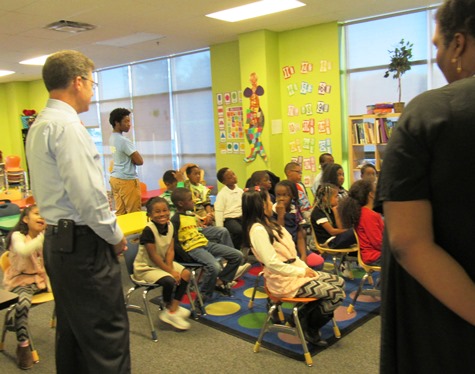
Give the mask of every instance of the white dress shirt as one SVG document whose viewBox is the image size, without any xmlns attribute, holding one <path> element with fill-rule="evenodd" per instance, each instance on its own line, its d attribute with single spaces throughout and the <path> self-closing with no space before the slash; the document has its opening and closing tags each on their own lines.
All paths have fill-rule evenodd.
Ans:
<svg viewBox="0 0 475 374">
<path fill-rule="evenodd" d="M 229 187 L 225 186 L 218 192 L 214 206 L 215 214 L 215 218 L 216 226 L 223 227 L 225 218 L 237 218 L 242 216 L 242 198 L 243 190 L 236 185 L 234 189 L 231 190 Z"/>
<path fill-rule="evenodd" d="M 49 225 L 57 225 L 60 218 L 73 219 L 77 225 L 87 225 L 98 235 L 111 244 L 118 244 L 124 235 L 117 224 L 116 218 L 110 209 L 105 187 L 100 156 L 90 136 L 73 107 L 61 100 L 49 99 L 46 106 L 38 116 L 34 124 L 30 129 L 27 137 L 26 150 L 31 180 L 31 187 L 41 214 Z"/>
</svg>

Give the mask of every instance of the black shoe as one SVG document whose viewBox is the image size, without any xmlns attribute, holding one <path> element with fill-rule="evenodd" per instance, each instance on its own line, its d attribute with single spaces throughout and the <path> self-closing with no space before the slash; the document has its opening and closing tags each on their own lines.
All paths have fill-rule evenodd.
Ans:
<svg viewBox="0 0 475 374">
<path fill-rule="evenodd" d="M 215 287 L 215 291 L 216 291 L 225 296 L 231 297 L 232 296 L 230 287 L 225 283 L 223 283 L 223 284 L 219 286 L 217 284 Z"/>
<path fill-rule="evenodd" d="M 316 334 L 309 333 L 308 331 L 304 331 L 304 334 L 306 341 L 316 346 L 324 348 L 329 346 L 328 345 L 327 341 L 322 339 L 319 332 Z"/>
</svg>

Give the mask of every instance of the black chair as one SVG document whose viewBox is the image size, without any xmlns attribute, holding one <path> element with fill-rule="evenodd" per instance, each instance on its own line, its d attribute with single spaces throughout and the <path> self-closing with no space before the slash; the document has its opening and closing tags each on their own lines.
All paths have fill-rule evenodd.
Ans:
<svg viewBox="0 0 475 374">
<path fill-rule="evenodd" d="M 148 320 L 151 331 L 152 341 L 157 342 L 158 340 L 156 331 L 150 314 L 149 307 L 148 292 L 162 287 L 156 283 L 152 284 L 145 282 L 136 280 L 134 276 L 134 269 L 133 264 L 139 248 L 139 234 L 135 234 L 127 237 L 127 242 L 128 250 L 123 253 L 129 277 L 134 286 L 130 288 L 125 296 L 126 309 L 146 316 Z M 143 289 L 142 297 L 144 308 L 136 305 L 130 304 L 129 299 L 132 294 L 139 289 Z M 163 311 L 163 305 L 159 306 Z"/>
</svg>

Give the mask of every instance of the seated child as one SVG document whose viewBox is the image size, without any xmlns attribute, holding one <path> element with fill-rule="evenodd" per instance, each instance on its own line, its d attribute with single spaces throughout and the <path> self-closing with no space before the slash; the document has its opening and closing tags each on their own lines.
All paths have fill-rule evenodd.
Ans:
<svg viewBox="0 0 475 374">
<path fill-rule="evenodd" d="M 218 192 L 214 206 L 215 212 L 215 218 L 216 226 L 227 228 L 231 236 L 235 249 L 241 249 L 242 239 L 242 223 L 241 225 L 242 213 L 241 202 L 243 191 L 237 184 L 237 178 L 234 172 L 226 167 L 220 169 L 217 174 L 217 178 L 220 183 L 224 184 L 224 187 Z"/>
<path fill-rule="evenodd" d="M 171 195 L 174 189 L 178 187 L 184 187 L 184 177 L 182 172 L 174 170 L 167 170 L 163 175 L 162 179 L 167 188 L 165 192 L 164 192 L 159 196 L 166 200 L 169 205 L 170 213 L 170 218 L 175 214 L 176 210 L 175 206 L 171 200 Z"/>
<path fill-rule="evenodd" d="M 368 180 L 374 183 L 376 183 L 378 174 L 376 168 L 373 164 L 367 163 L 362 166 L 360 171 L 361 173 L 361 179 Z"/>
<path fill-rule="evenodd" d="M 43 253 L 44 230 L 46 226 L 44 219 L 42 218 L 36 205 L 31 205 L 23 210 L 20 215 L 19 221 L 13 229 L 9 233 L 6 240 L 6 247 L 9 251 L 9 256 L 10 266 L 4 274 L 3 284 L 5 289 L 19 295 L 19 300 L 15 307 L 15 328 L 18 344 L 16 352 L 18 368 L 25 370 L 30 369 L 33 365 L 33 360 L 28 333 L 28 315 L 33 295 L 46 290 L 48 286 L 48 278 L 44 268 Z"/>
<path fill-rule="evenodd" d="M 188 179 L 185 183 L 185 188 L 188 188 L 192 193 L 194 205 L 193 210 L 198 217 L 202 218 L 204 225 L 210 226 L 214 224 L 214 213 L 210 198 L 210 191 L 207 187 L 200 183 L 201 179 L 201 169 L 196 165 L 191 165 L 186 168 L 186 174 Z"/>
<path fill-rule="evenodd" d="M 243 194 L 243 226 L 245 234 L 245 243 L 253 248 L 257 258 L 264 266 L 263 270 L 267 288 L 270 293 L 277 297 L 314 297 L 318 299 L 303 306 L 299 311 L 299 316 L 306 341 L 318 346 L 327 346 L 326 342 L 321 339 L 320 332 L 321 327 L 331 320 L 335 311 L 345 298 L 344 286 L 345 282 L 341 277 L 331 274 L 315 271 L 307 266 L 302 260 L 297 257 L 295 246 L 288 232 L 271 219 L 272 214 L 272 203 L 266 190 L 254 190 L 250 189 Z"/>
<path fill-rule="evenodd" d="M 186 330 L 190 328 L 190 323 L 185 319 L 190 316 L 190 311 L 178 305 L 185 294 L 190 277 L 190 272 L 180 264 L 174 261 L 175 254 L 173 236 L 174 238 L 174 229 L 169 220 L 170 216 L 170 212 L 167 201 L 163 198 L 159 197 L 154 197 L 146 203 L 147 215 L 150 221 L 144 229 L 140 237 L 140 244 L 138 252 L 134 262 L 134 277 L 139 281 L 144 281 L 148 283 L 155 283 L 161 285 L 163 289 L 162 296 L 165 303 L 166 309 L 160 313 L 159 317 L 163 322 L 167 323 L 180 330 Z"/>
<path fill-rule="evenodd" d="M 348 198 L 342 201 L 339 205 L 340 214 L 344 227 L 354 227 L 358 235 L 360 246 L 361 256 L 364 263 L 370 265 L 380 266 L 381 260 L 382 241 L 384 228 L 384 222 L 380 214 L 372 210 L 375 196 L 375 185 L 374 181 L 361 179 L 355 182 L 350 188 Z"/>
<path fill-rule="evenodd" d="M 296 162 L 290 162 L 285 166 L 284 171 L 286 175 L 287 180 L 295 183 L 298 193 L 298 198 L 300 209 L 304 219 L 308 222 L 310 218 L 312 207 L 308 198 L 308 195 L 305 187 L 301 180 L 302 180 L 302 168 L 300 164 Z"/>
<path fill-rule="evenodd" d="M 235 277 L 236 272 L 243 259 L 242 253 L 236 249 L 219 243 L 210 242 L 198 228 L 194 215 L 190 215 L 186 212 L 193 210 L 194 205 L 191 190 L 184 188 L 177 188 L 172 194 L 171 198 L 177 209 L 177 214 L 174 215 L 171 220 L 175 230 L 175 242 L 180 244 L 183 251 L 195 262 L 203 264 L 205 273 L 201 289 L 205 301 L 210 300 L 213 296 L 213 289 L 227 296 L 231 296 L 230 284 Z M 226 265 L 223 269 L 216 257 L 220 257 L 227 261 Z"/>
<path fill-rule="evenodd" d="M 343 228 L 337 208 L 338 204 L 338 187 L 331 184 L 324 183 L 319 186 L 316 197 L 317 198 L 316 203 L 311 215 L 311 223 L 319 244 L 326 245 L 330 248 L 336 249 L 341 248 L 349 248 L 351 245 L 356 244 L 356 238 L 354 237 L 353 230 Z"/>
<path fill-rule="evenodd" d="M 330 164 L 326 165 L 323 171 L 321 180 L 321 184 L 332 184 L 338 188 L 338 202 L 348 196 L 348 192 L 343 186 L 345 180 L 344 171 L 341 165 L 333 163 L 335 164 Z"/>
<path fill-rule="evenodd" d="M 320 270 L 323 266 L 324 260 L 321 256 L 308 250 L 307 251 L 306 238 L 306 233 L 302 223 L 304 221 L 298 205 L 298 193 L 295 183 L 285 180 L 278 183 L 275 188 L 277 202 L 273 206 L 274 216 L 279 224 L 284 227 L 291 235 L 297 249 L 297 253 L 302 261 L 306 262 L 308 266 L 316 270 Z"/>
<path fill-rule="evenodd" d="M 272 182 L 269 175 L 267 171 L 263 170 L 259 171 L 255 171 L 251 176 L 248 184 L 246 187 L 250 188 L 253 187 L 258 186 L 262 189 L 267 190 L 271 198 L 272 202 L 275 202 L 275 197 L 273 193 L 271 192 L 273 185 L 272 187 Z"/>
</svg>

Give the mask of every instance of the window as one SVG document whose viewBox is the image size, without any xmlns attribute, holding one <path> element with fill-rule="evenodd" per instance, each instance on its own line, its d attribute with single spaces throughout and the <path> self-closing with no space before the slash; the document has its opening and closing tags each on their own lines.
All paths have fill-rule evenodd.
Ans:
<svg viewBox="0 0 475 374">
<path fill-rule="evenodd" d="M 344 25 L 346 54 L 346 70 L 348 101 L 348 114 L 357 114 L 366 113 L 366 106 L 378 102 L 394 102 L 398 100 L 397 81 L 391 77 L 387 78 L 383 77 L 389 62 L 389 50 L 393 50 L 401 39 L 413 43 L 413 64 L 410 70 L 403 75 L 402 82 L 402 101 L 408 102 L 417 95 L 429 89 L 440 87 L 447 84 L 435 62 L 435 51 L 431 41 L 435 23 L 434 18 L 435 10 L 420 10 L 414 12 L 364 21 L 350 22 Z"/>
<path fill-rule="evenodd" d="M 133 141 L 144 159 L 144 164 L 138 168 L 140 180 L 147 184 L 148 189 L 157 189 L 159 180 L 167 169 L 177 169 L 188 162 L 196 163 L 205 170 L 207 184 L 216 186 L 214 126 L 211 87 L 211 76 L 209 51 L 205 50 L 182 55 L 101 70 L 95 73 L 94 79 L 99 83 L 99 87 L 88 112 L 80 115 L 82 120 L 95 142 L 102 156 L 108 186 L 109 168 L 111 157 L 108 145 L 112 127 L 109 123 L 109 114 L 114 108 L 123 107 L 132 111 L 132 126 L 130 132 L 124 135 Z"/>
</svg>

